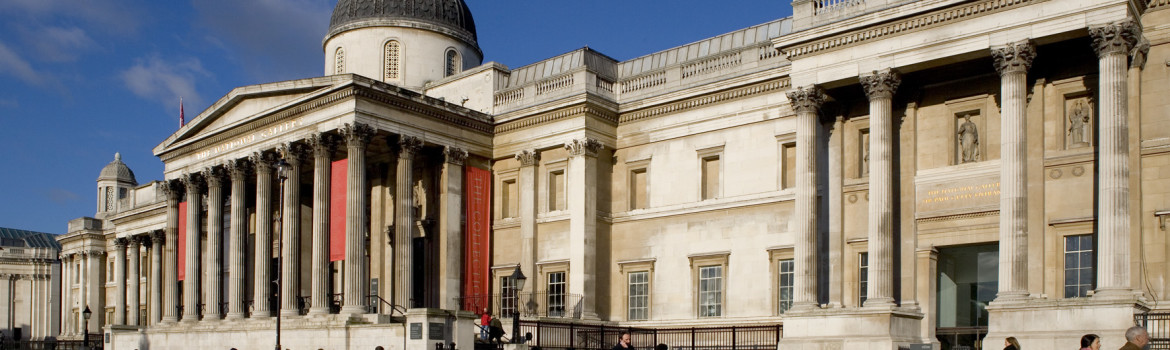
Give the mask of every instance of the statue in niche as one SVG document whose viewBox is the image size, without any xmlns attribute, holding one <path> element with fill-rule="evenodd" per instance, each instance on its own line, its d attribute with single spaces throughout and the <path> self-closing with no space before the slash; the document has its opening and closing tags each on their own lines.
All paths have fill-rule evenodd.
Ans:
<svg viewBox="0 0 1170 350">
<path fill-rule="evenodd" d="M 1091 119 L 1089 106 L 1083 101 L 1078 101 L 1069 112 L 1069 128 L 1068 132 L 1069 140 L 1069 148 L 1076 148 L 1089 146 L 1089 136 L 1092 134 L 1090 129 Z"/>
<path fill-rule="evenodd" d="M 964 122 L 960 126 L 957 132 L 958 138 L 958 144 L 960 152 L 960 164 L 979 161 L 980 156 L 979 151 L 979 138 L 976 124 L 970 119 L 973 113 L 969 113 L 962 116 Z"/>
<path fill-rule="evenodd" d="M 866 131 L 861 134 L 860 146 L 862 154 L 860 169 L 860 174 L 863 176 L 869 174 L 870 146 L 870 135 L 868 131 Z"/>
<path fill-rule="evenodd" d="M 422 179 L 416 181 L 413 187 L 412 205 L 415 212 L 416 221 L 415 222 L 417 230 L 415 237 L 426 237 L 430 221 L 427 217 L 427 191 Z"/>
</svg>

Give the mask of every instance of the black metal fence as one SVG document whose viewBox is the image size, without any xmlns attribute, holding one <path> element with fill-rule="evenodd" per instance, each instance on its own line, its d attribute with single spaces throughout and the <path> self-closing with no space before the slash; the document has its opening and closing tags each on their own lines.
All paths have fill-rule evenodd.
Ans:
<svg viewBox="0 0 1170 350">
<path fill-rule="evenodd" d="M 486 308 L 490 310 L 495 317 L 511 318 L 516 311 L 525 317 L 581 319 L 584 296 L 576 294 L 540 292 L 534 293 L 504 294 L 482 295 L 456 298 L 457 303 L 464 306 L 464 310 L 474 310 L 479 313 Z"/>
<path fill-rule="evenodd" d="M 706 327 L 670 328 L 638 328 L 536 321 L 521 321 L 521 334 L 532 333 L 532 338 L 529 344 L 544 349 L 604 350 L 613 348 L 622 332 L 631 332 L 631 344 L 636 348 L 653 348 L 658 344 L 666 344 L 672 349 L 703 350 L 742 349 L 746 350 L 765 349 L 775 349 L 782 335 L 782 325 Z"/>
<path fill-rule="evenodd" d="M 91 334 L 88 348 L 84 342 L 80 340 L 57 340 L 35 341 L 15 341 L 7 339 L 0 341 L 0 349 L 8 350 L 81 350 L 102 349 L 101 334 Z"/>
<path fill-rule="evenodd" d="M 1157 349 L 1161 350 L 1170 349 L 1170 312 L 1150 312 L 1136 315 L 1135 316 L 1135 325 L 1141 326 L 1145 327 L 1149 335 L 1150 341 L 1148 349 Z"/>
</svg>

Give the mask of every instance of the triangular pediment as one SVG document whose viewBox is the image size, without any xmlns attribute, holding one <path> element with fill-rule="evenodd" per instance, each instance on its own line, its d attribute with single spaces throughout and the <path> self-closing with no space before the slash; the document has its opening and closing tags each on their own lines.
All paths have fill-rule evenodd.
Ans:
<svg viewBox="0 0 1170 350">
<path fill-rule="evenodd" d="M 219 133 L 277 111 L 330 92 L 336 88 L 353 81 L 349 75 L 341 75 L 246 86 L 234 89 L 198 115 L 189 117 L 189 122 L 154 148 L 154 154 L 159 155 L 175 147 Z"/>
</svg>

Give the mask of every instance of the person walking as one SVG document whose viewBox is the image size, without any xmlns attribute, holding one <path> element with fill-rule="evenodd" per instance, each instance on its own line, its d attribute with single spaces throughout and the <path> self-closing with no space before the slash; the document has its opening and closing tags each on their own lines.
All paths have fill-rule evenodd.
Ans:
<svg viewBox="0 0 1170 350">
<path fill-rule="evenodd" d="M 1015 337 L 1009 337 L 1005 339 L 1005 346 L 1004 350 L 1021 350 L 1021 347 L 1018 341 Z"/>
<path fill-rule="evenodd" d="M 490 323 L 492 319 L 491 314 L 488 308 L 484 308 L 483 312 L 481 316 L 480 325 L 481 330 L 480 335 L 481 340 L 486 341 L 489 339 Z"/>
<path fill-rule="evenodd" d="M 1125 337 L 1128 342 L 1119 349 L 1121 350 L 1142 350 L 1149 342 L 1149 336 L 1147 330 L 1143 327 L 1135 326 L 1130 328 L 1125 333 Z"/>
<path fill-rule="evenodd" d="M 628 332 L 622 332 L 619 337 L 619 342 L 611 350 L 635 350 L 631 343 L 631 334 Z"/>
<path fill-rule="evenodd" d="M 494 340 L 495 343 L 502 343 L 502 337 L 504 333 L 502 326 L 502 322 L 497 318 L 492 318 L 490 322 L 490 326 L 489 330 L 490 332 L 489 337 L 489 341 Z"/>
<path fill-rule="evenodd" d="M 1099 350 L 1101 346 L 1100 339 L 1098 335 L 1094 334 L 1087 334 L 1082 336 L 1080 340 L 1080 350 Z"/>
</svg>

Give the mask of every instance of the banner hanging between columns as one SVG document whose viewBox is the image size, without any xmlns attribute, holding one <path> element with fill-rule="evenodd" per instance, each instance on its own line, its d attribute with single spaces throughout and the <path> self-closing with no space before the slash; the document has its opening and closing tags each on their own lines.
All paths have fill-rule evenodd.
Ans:
<svg viewBox="0 0 1170 350">
<path fill-rule="evenodd" d="M 177 280 L 179 281 L 183 281 L 185 277 L 185 255 L 186 257 L 185 243 L 187 216 L 186 218 L 187 208 L 187 202 L 183 201 L 178 204 L 178 211 L 177 244 Z"/>
<path fill-rule="evenodd" d="M 348 159 L 344 159 L 332 162 L 331 166 L 330 187 L 330 204 L 329 208 L 330 228 L 329 236 L 330 248 L 330 261 L 345 261 L 346 219 L 347 189 L 347 175 Z"/>
<path fill-rule="evenodd" d="M 462 309 L 467 311 L 480 312 L 487 306 L 489 301 L 490 265 L 490 209 L 491 175 L 489 171 L 470 166 L 465 166 L 465 178 L 464 195 L 466 214 L 465 247 L 463 293 L 464 298 Z"/>
</svg>

